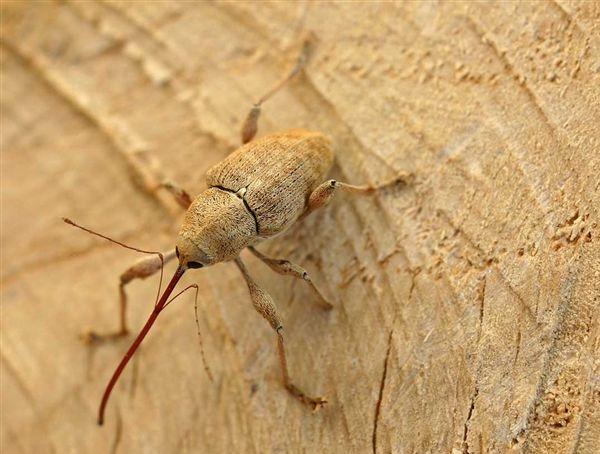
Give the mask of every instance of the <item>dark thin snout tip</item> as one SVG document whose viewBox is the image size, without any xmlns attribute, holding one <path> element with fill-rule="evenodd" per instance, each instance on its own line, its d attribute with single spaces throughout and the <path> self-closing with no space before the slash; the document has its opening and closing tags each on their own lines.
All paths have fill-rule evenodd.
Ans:
<svg viewBox="0 0 600 454">
<path fill-rule="evenodd" d="M 101 425 L 102 427 L 104 422 L 102 418 L 98 418 L 97 421 L 97 425 L 101 427 Z"/>
</svg>

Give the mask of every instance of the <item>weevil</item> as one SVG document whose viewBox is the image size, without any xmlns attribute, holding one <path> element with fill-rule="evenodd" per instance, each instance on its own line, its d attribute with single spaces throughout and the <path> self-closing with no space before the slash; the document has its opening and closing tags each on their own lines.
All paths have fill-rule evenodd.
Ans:
<svg viewBox="0 0 600 454">
<path fill-rule="evenodd" d="M 173 195 L 178 204 L 187 210 L 173 250 L 166 253 L 147 251 L 135 248 L 81 226 L 64 217 L 65 222 L 125 247 L 153 255 L 136 263 L 120 275 L 120 326 L 116 332 L 102 335 L 89 333 L 88 340 L 113 339 L 128 335 L 126 315 L 127 297 L 124 287 L 134 279 L 144 279 L 160 271 L 162 280 L 163 265 L 176 258 L 179 265 L 161 296 L 160 287 L 154 307 L 147 321 L 118 365 L 106 387 L 98 412 L 98 424 L 103 425 L 105 409 L 110 395 L 122 372 L 152 327 L 161 311 L 177 296 L 170 298 L 178 282 L 187 270 L 201 268 L 222 262 L 234 262 L 239 269 L 247 285 L 254 308 L 269 324 L 275 333 L 283 385 L 298 400 L 315 410 L 326 403 L 325 398 L 309 396 L 293 384 L 288 373 L 284 344 L 283 323 L 271 296 L 254 281 L 240 257 L 241 252 L 247 249 L 277 273 L 301 279 L 311 286 L 317 297 L 316 302 L 322 309 L 331 309 L 332 305 L 326 300 L 303 268 L 287 260 L 268 258 L 255 248 L 259 243 L 282 233 L 299 220 L 328 204 L 338 189 L 361 194 L 369 194 L 383 187 L 399 183 L 408 184 L 409 174 L 401 174 L 383 184 L 357 186 L 326 178 L 333 164 L 334 153 L 330 142 L 323 133 L 297 129 L 269 135 L 255 140 L 262 104 L 304 68 L 311 42 L 307 40 L 294 67 L 285 78 L 256 102 L 246 117 L 241 130 L 242 146 L 208 170 L 206 177 L 207 188 L 194 198 L 172 181 L 163 181 L 159 185 Z"/>
</svg>

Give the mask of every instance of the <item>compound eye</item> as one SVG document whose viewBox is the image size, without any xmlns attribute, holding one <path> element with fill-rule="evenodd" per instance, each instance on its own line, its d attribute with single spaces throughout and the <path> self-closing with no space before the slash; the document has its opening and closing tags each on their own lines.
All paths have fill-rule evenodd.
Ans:
<svg viewBox="0 0 600 454">
<path fill-rule="evenodd" d="M 195 269 L 197 269 L 203 267 L 203 264 L 199 263 L 200 262 L 188 261 L 187 264 L 188 268 Z"/>
</svg>

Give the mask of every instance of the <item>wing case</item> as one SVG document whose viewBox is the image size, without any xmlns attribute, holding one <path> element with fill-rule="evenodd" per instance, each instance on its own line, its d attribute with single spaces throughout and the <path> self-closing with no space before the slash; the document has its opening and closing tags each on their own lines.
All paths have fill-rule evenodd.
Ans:
<svg viewBox="0 0 600 454">
<path fill-rule="evenodd" d="M 219 187 L 235 192 L 246 187 L 244 198 L 255 216 L 259 226 L 259 235 L 263 237 L 273 236 L 286 230 L 305 210 L 308 197 L 314 188 L 324 180 L 333 163 L 333 153 L 328 139 L 320 133 L 301 130 L 294 130 L 263 137 L 242 146 L 222 161 L 211 168 L 207 174 L 207 183 L 209 187 Z"/>
</svg>

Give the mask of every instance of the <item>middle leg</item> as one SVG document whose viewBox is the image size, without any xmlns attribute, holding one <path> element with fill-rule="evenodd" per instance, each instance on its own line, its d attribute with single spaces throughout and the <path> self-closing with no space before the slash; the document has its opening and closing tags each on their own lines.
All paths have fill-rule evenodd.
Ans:
<svg viewBox="0 0 600 454">
<path fill-rule="evenodd" d="M 312 280 L 306 271 L 301 267 L 287 260 L 281 259 L 273 259 L 267 257 L 253 247 L 251 246 L 247 248 L 258 258 L 262 261 L 274 271 L 279 274 L 284 275 L 289 275 L 306 281 L 318 296 L 317 304 L 323 309 L 329 310 L 333 307 L 324 297 L 312 281 Z"/>
<path fill-rule="evenodd" d="M 329 204 L 333 196 L 337 189 L 341 189 L 347 192 L 364 195 L 369 195 L 374 193 L 379 190 L 398 184 L 408 185 L 412 179 L 412 175 L 407 173 L 402 173 L 389 181 L 375 185 L 354 185 L 337 181 L 333 179 L 328 180 L 321 184 L 310 194 L 306 210 L 301 217 L 302 219 L 314 211 Z"/>
<path fill-rule="evenodd" d="M 172 195 L 175 200 L 183 209 L 187 210 L 192 202 L 192 198 L 187 191 L 176 184 L 170 181 L 164 181 L 157 187 L 165 189 Z"/>
</svg>

